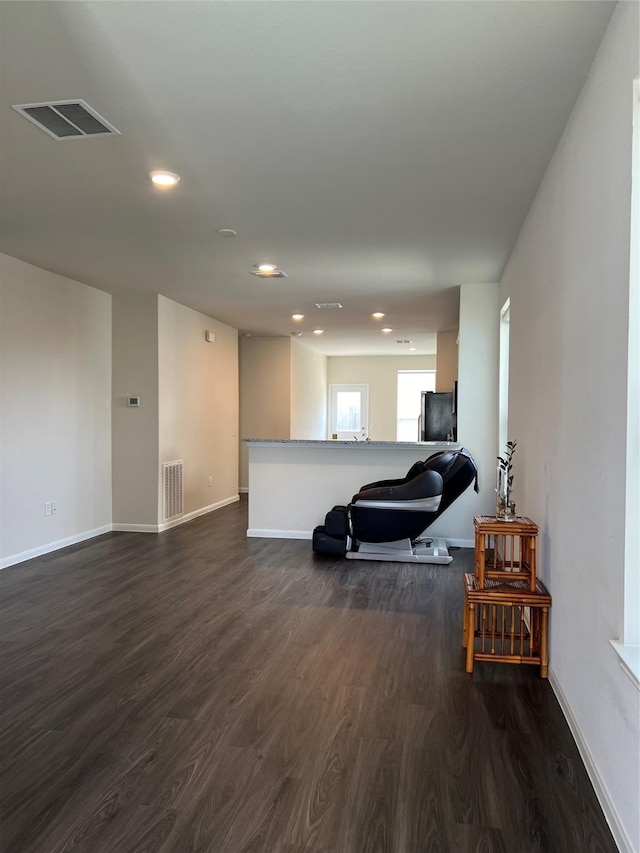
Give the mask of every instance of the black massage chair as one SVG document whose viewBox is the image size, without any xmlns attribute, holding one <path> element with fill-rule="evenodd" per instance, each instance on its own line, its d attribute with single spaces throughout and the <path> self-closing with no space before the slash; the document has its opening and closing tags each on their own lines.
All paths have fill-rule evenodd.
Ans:
<svg viewBox="0 0 640 853">
<path fill-rule="evenodd" d="M 324 525 L 316 527 L 313 533 L 313 549 L 314 553 L 339 555 L 354 559 L 439 563 L 448 563 L 452 560 L 444 540 L 422 538 L 422 533 L 474 482 L 478 493 L 478 480 L 477 467 L 470 453 L 464 449 L 436 453 L 424 461 L 416 462 L 404 478 L 374 482 L 364 485 L 347 506 L 335 506 L 326 516 Z"/>
</svg>

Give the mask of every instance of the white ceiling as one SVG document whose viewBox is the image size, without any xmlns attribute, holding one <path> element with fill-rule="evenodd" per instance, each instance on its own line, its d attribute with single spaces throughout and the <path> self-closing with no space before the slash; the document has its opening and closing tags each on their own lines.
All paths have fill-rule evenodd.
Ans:
<svg viewBox="0 0 640 853">
<path fill-rule="evenodd" d="M 131 290 L 157 292 L 255 335 L 288 335 L 293 331 L 292 312 L 305 313 L 303 341 L 329 354 L 366 353 L 406 354 L 410 338 L 418 353 L 433 353 L 436 331 L 456 329 L 460 284 L 497 281 L 586 76 L 615 4 L 611 2 L 482 2 L 362 2 L 270 2 L 83 2 L 0 2 L 1 248 L 6 253 L 115 294 Z M 10 108 L 12 104 L 83 98 L 123 134 L 113 137 L 57 142 Z M 160 167 L 180 173 L 182 180 L 177 190 L 160 192 L 150 185 L 146 173 Z M 275 262 L 289 277 L 265 282 L 249 274 L 252 264 Z M 343 310 L 320 313 L 314 302 L 341 301 Z M 237 238 L 218 237 L 218 228 L 235 228 Z M 370 319 L 377 309 L 388 314 L 382 323 Z M 320 339 L 308 333 L 318 326 L 327 330 Z M 382 324 L 394 328 L 390 336 L 380 334 Z"/>
</svg>

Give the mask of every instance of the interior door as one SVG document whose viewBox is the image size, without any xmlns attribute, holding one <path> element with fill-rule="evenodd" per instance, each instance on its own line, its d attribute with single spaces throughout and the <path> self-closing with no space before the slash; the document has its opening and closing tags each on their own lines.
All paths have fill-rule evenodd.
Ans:
<svg viewBox="0 0 640 853">
<path fill-rule="evenodd" d="M 329 437 L 343 441 L 364 440 L 368 438 L 368 404 L 369 386 L 365 384 L 350 385 L 342 384 L 330 384 Z"/>
</svg>

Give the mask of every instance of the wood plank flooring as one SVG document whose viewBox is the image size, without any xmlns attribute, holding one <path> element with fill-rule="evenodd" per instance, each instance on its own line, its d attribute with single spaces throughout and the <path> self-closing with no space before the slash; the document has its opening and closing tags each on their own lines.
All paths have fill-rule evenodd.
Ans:
<svg viewBox="0 0 640 853">
<path fill-rule="evenodd" d="M 156 536 L 115 532 L 0 572 L 0 756 L 0 850 L 7 853 L 406 853 L 612 853 L 616 848 L 551 687 L 533 669 L 477 663 L 472 677 L 465 674 L 461 637 L 463 572 L 472 570 L 472 552 L 459 550 L 450 567 L 353 561 L 312 556 L 310 542 L 246 539 L 245 501 Z"/>
</svg>

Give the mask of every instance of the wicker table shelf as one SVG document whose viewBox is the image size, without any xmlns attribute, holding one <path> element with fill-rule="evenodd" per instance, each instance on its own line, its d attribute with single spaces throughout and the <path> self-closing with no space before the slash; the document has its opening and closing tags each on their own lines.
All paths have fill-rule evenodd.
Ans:
<svg viewBox="0 0 640 853">
<path fill-rule="evenodd" d="M 486 580 L 491 579 L 512 582 L 518 580 L 526 581 L 531 592 L 536 590 L 537 575 L 536 564 L 536 541 L 539 527 L 530 518 L 518 517 L 510 521 L 488 516 L 474 516 L 475 538 L 475 571 L 480 589 L 484 589 Z"/>
<path fill-rule="evenodd" d="M 512 578 L 508 581 L 487 577 L 481 587 L 478 575 L 467 573 L 464 577 L 463 645 L 466 649 L 466 671 L 472 674 L 475 660 L 531 665 L 540 665 L 540 677 L 548 677 L 548 616 L 551 605 L 551 596 L 540 581 L 536 581 L 535 590 L 531 591 L 528 576 L 524 579 Z"/>
</svg>

